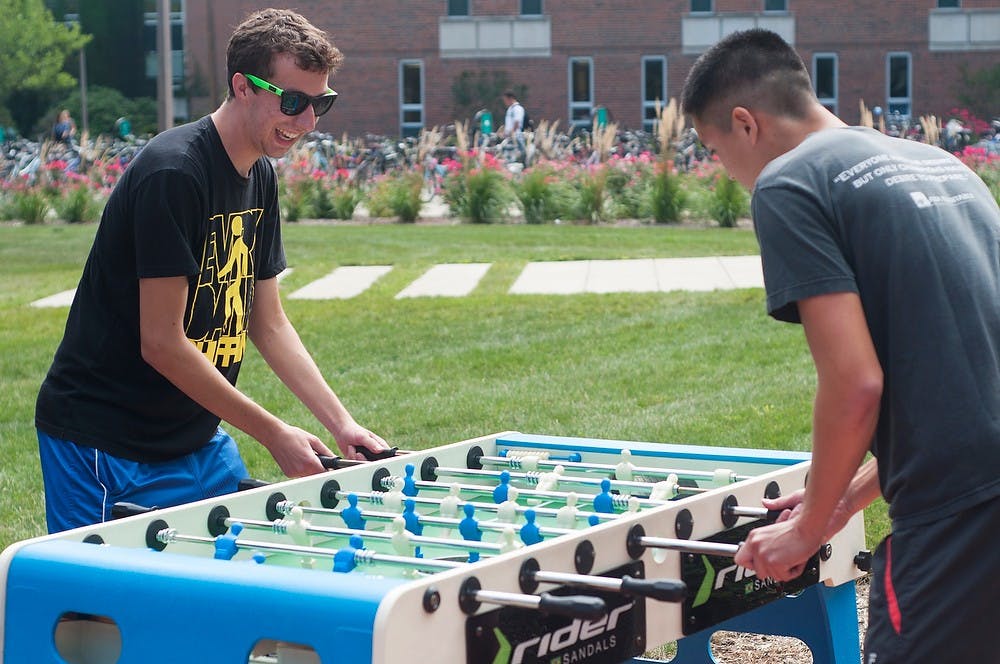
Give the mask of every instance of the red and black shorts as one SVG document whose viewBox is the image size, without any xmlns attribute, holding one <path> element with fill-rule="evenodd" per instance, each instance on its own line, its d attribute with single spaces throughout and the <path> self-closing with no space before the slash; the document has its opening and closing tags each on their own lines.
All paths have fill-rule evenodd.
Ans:
<svg viewBox="0 0 1000 664">
<path fill-rule="evenodd" d="M 869 621 L 862 664 L 975 663 L 997 661 L 1000 632 L 1000 586 L 997 545 L 1000 528 L 1000 499 L 991 499 L 958 513 L 927 524 L 896 530 L 880 544 L 874 556 L 869 601 Z"/>
</svg>

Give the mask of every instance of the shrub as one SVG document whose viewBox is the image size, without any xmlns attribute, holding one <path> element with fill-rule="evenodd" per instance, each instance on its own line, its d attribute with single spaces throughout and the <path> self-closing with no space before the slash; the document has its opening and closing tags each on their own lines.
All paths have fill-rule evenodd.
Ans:
<svg viewBox="0 0 1000 664">
<path fill-rule="evenodd" d="M 728 228 L 736 226 L 738 219 L 749 216 L 749 197 L 743 187 L 724 172 L 720 172 L 716 177 L 713 193 L 710 200 L 710 217 L 718 222 L 720 226 Z"/>
<path fill-rule="evenodd" d="M 608 173 L 607 186 L 612 205 L 612 213 L 615 218 L 632 219 L 637 219 L 648 216 L 648 192 L 650 176 L 649 164 L 644 161 L 627 161 L 621 160 L 617 162 L 613 159 Z"/>
<path fill-rule="evenodd" d="M 368 193 L 367 205 L 370 215 L 374 217 L 397 217 L 400 221 L 408 223 L 415 221 L 419 214 L 422 204 L 420 193 L 423 182 L 422 174 L 417 172 L 394 172 L 379 177 Z"/>
<path fill-rule="evenodd" d="M 55 209 L 59 218 L 69 223 L 80 223 L 96 221 L 100 216 L 102 205 L 94 193 L 86 184 L 79 183 L 64 190 L 61 195 L 53 200 Z"/>
<path fill-rule="evenodd" d="M 24 188 L 12 190 L 11 199 L 12 218 L 21 220 L 27 224 L 40 224 L 44 222 L 51 209 L 51 204 L 49 199 L 40 188 Z"/>
<path fill-rule="evenodd" d="M 337 219 L 346 220 L 352 219 L 357 206 L 364 198 L 363 194 L 358 187 L 347 184 L 338 184 L 329 190 L 330 198 L 333 210 L 333 218 Z"/>
<path fill-rule="evenodd" d="M 283 207 L 283 219 L 289 222 L 295 222 L 305 218 L 311 218 L 315 216 L 315 180 L 309 176 L 291 175 L 284 183 L 284 190 L 279 197 Z"/>
<path fill-rule="evenodd" d="M 410 223 L 414 222 L 419 215 L 422 206 L 421 191 L 423 184 L 423 178 L 421 173 L 413 172 L 405 172 L 396 175 L 389 179 L 390 185 L 390 204 L 394 215 L 398 217 L 401 222 Z"/>
<path fill-rule="evenodd" d="M 659 163 L 650 179 L 648 190 L 648 203 L 651 215 L 656 223 L 675 223 L 679 221 L 686 202 L 686 193 L 677 174 L 673 172 L 670 164 L 666 161 Z"/>
<path fill-rule="evenodd" d="M 451 210 L 451 214 L 471 223 L 488 223 L 504 221 L 507 216 L 507 208 L 513 197 L 509 183 L 501 172 L 491 167 L 466 167 L 453 173 L 446 179 L 444 197 Z"/>
<path fill-rule="evenodd" d="M 562 216 L 569 205 L 569 197 L 565 187 L 555 175 L 554 169 L 544 164 L 523 171 L 520 177 L 513 181 L 513 190 L 523 214 L 525 222 L 531 224 L 539 224 L 552 221 Z"/>
<path fill-rule="evenodd" d="M 608 218 L 607 207 L 610 201 L 607 188 L 607 168 L 602 165 L 581 170 L 574 180 L 574 184 L 578 198 L 574 218 L 584 220 L 588 222 L 598 222 Z"/>
<path fill-rule="evenodd" d="M 387 176 L 379 176 L 373 180 L 372 186 L 368 190 L 366 196 L 366 206 L 371 217 L 391 217 L 393 213 L 390 199 L 391 195 L 390 186 Z"/>
</svg>

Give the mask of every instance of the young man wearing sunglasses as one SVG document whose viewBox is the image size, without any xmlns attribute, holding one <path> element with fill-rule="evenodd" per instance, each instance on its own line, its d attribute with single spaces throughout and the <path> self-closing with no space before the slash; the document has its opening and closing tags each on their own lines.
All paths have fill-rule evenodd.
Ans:
<svg viewBox="0 0 1000 664">
<path fill-rule="evenodd" d="M 318 437 L 276 417 L 235 388 L 248 337 L 274 372 L 334 437 L 344 457 L 361 458 L 361 447 L 377 453 L 388 446 L 380 437 L 356 423 L 324 379 L 283 311 L 276 277 L 286 266 L 280 233 L 276 175 L 267 157 L 282 157 L 336 100 L 327 79 L 343 58 L 324 33 L 292 11 L 269 9 L 252 14 L 233 32 L 227 52 L 229 97 L 209 116 L 154 137 L 128 168 L 108 201 L 68 317 L 65 333 L 37 399 L 36 416 L 49 531 L 54 532 L 107 520 L 116 501 L 166 507 L 234 491 L 247 473 L 234 440 L 219 426 L 222 419 L 262 443 L 288 477 L 322 472 L 317 456 L 334 454 Z"/>
</svg>

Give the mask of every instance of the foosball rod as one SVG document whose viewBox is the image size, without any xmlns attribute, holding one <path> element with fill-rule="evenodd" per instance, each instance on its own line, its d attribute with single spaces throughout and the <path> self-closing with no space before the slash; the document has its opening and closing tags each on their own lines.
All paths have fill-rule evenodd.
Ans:
<svg viewBox="0 0 1000 664">
<path fill-rule="evenodd" d="M 340 500 L 347 500 L 348 496 L 353 494 L 360 500 L 364 500 L 374 505 L 387 505 L 385 499 L 386 493 L 380 492 L 366 492 L 338 491 L 335 495 Z M 540 516 L 556 517 L 560 508 L 525 505 L 518 504 L 512 508 L 517 513 L 523 513 L 530 509 Z M 474 501 L 460 500 L 459 505 L 470 504 L 478 511 L 499 512 L 504 510 L 503 503 L 489 503 Z M 415 504 L 436 507 L 440 508 L 442 500 L 438 499 L 422 497 L 408 497 L 404 496 L 402 500 L 412 500 Z M 601 521 L 618 519 L 619 514 L 592 512 L 581 510 L 576 518 L 586 518 L 593 514 Z M 639 499 L 640 505 L 655 506 L 666 504 L 669 501 L 651 501 L 647 499 Z M 518 497 L 531 497 L 527 491 L 518 489 Z M 564 500 L 568 494 L 563 494 L 559 496 Z M 552 496 L 552 500 L 560 499 Z"/>
<path fill-rule="evenodd" d="M 673 550 L 685 553 L 701 554 L 724 557 L 734 557 L 741 545 L 714 542 L 694 541 L 685 539 L 654 537 L 645 535 L 645 530 L 641 524 L 636 524 L 630 529 L 626 539 L 626 547 L 630 555 L 634 558 L 639 558 L 646 548 Z"/>
<path fill-rule="evenodd" d="M 486 477 L 499 479 L 501 472 L 508 472 L 511 479 L 515 479 L 528 482 L 530 484 L 537 484 L 539 477 L 534 473 L 523 473 L 506 471 L 498 471 L 441 467 L 435 467 L 434 471 L 438 477 Z M 606 480 L 610 482 L 611 488 L 619 490 L 626 489 L 636 489 L 649 492 L 655 483 L 618 480 L 603 478 L 569 477 L 559 476 L 558 484 L 568 483 L 588 486 L 590 487 L 599 486 Z M 678 490 L 687 493 L 694 494 L 707 492 L 709 489 L 697 487 L 678 486 Z M 445 486 L 440 483 L 417 481 L 417 486 L 421 488 L 431 488 Z"/>
<path fill-rule="evenodd" d="M 369 565 L 378 564 L 422 570 L 448 570 L 465 564 L 459 562 L 435 559 L 429 559 L 382 554 L 354 547 L 336 549 L 288 544 L 277 544 L 269 542 L 246 540 L 240 540 L 233 536 L 220 536 L 227 539 L 231 548 L 311 557 L 336 558 L 347 552 L 352 556 L 355 563 Z M 219 538 L 215 538 L 182 534 L 170 527 L 157 532 L 157 539 L 164 544 L 179 542 L 195 543 L 216 546 Z"/>
<path fill-rule="evenodd" d="M 425 515 L 417 515 L 420 525 L 455 529 L 460 527 L 462 519 Z M 512 523 L 504 523 L 493 521 L 476 521 L 480 529 L 495 532 L 502 532 L 508 528 L 511 528 L 518 533 L 524 524 Z M 362 519 L 383 522 L 390 522 L 400 515 L 395 513 L 371 511 L 363 511 L 359 514 Z M 311 514 L 340 517 L 344 508 L 324 508 L 301 505 L 303 512 Z M 577 531 L 572 529 L 544 526 L 538 526 L 539 534 L 557 536 Z M 294 504 L 287 501 L 278 505 L 278 510 L 288 512 Z M 577 516 L 589 518 L 593 513 L 582 512 Z"/>
<path fill-rule="evenodd" d="M 626 575 L 619 578 L 541 570 L 536 559 L 530 557 L 522 563 L 519 573 L 519 582 L 522 592 L 534 593 L 539 583 L 550 583 L 612 591 L 626 595 L 635 595 L 668 602 L 680 602 L 686 598 L 688 591 L 687 585 L 681 580 L 669 579 L 646 580 Z"/>
<path fill-rule="evenodd" d="M 481 464 L 486 464 L 513 469 L 537 470 L 538 469 L 553 470 L 560 466 L 567 472 L 575 471 L 585 473 L 591 472 L 614 473 L 624 470 L 633 474 L 648 477 L 666 477 L 672 474 L 684 479 L 707 480 L 719 481 L 723 476 L 727 484 L 748 479 L 752 476 L 738 475 L 731 471 L 701 471 L 689 469 L 674 469 L 633 465 L 629 461 L 622 464 L 606 464 L 589 462 L 555 461 L 530 456 L 506 457 L 485 455 L 473 458 Z"/>
<path fill-rule="evenodd" d="M 459 593 L 459 606 L 468 615 L 474 615 L 482 603 L 537 610 L 543 613 L 590 620 L 601 617 L 607 613 L 607 606 L 603 599 L 586 595 L 576 596 L 557 596 L 543 592 L 538 595 L 522 594 L 500 591 L 482 590 L 477 577 L 473 576 L 464 580 Z"/>
<path fill-rule="evenodd" d="M 434 546 L 458 549 L 465 551 L 475 550 L 481 553 L 499 554 L 502 547 L 498 544 L 469 540 L 458 540 L 419 535 L 408 534 L 408 540 L 410 544 L 420 546 Z M 309 524 L 302 527 L 302 532 L 312 536 L 345 537 L 359 536 L 368 539 L 391 541 L 394 537 L 393 533 L 387 532 L 338 528 L 319 526 Z M 227 518 L 224 523 L 228 527 L 235 523 L 241 523 L 246 529 L 265 530 L 285 535 L 295 522 L 284 519 L 274 521 L 234 518 Z"/>
</svg>

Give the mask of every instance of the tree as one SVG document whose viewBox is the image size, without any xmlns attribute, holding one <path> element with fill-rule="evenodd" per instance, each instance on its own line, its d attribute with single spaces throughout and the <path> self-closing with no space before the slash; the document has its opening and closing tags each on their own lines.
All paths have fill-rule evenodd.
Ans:
<svg viewBox="0 0 1000 664">
<path fill-rule="evenodd" d="M 961 83 L 958 89 L 958 99 L 962 104 L 976 115 L 987 120 L 1000 114 L 1000 63 L 974 71 L 970 71 L 967 65 L 961 65 L 960 69 Z"/>
<path fill-rule="evenodd" d="M 69 26 L 56 22 L 41 0 L 0 0 L 0 110 L 0 115 L 5 114 L 10 97 L 17 93 L 35 91 L 66 90 L 75 85 L 77 79 L 63 70 L 67 57 L 75 53 L 89 41 L 89 36 L 82 34 L 78 26 Z"/>
</svg>

